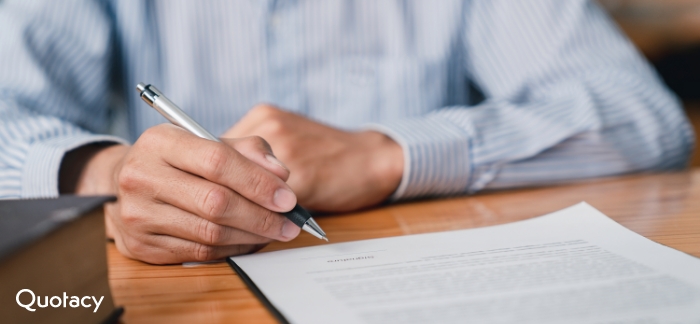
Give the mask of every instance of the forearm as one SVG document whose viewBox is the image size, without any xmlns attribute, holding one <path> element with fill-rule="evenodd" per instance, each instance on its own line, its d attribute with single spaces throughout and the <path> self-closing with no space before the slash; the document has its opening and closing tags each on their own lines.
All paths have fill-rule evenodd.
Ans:
<svg viewBox="0 0 700 324">
<path fill-rule="evenodd" d="M 692 148 L 692 131 L 674 99 L 658 85 L 642 81 L 631 85 L 629 80 L 616 80 L 600 83 L 588 82 L 583 77 L 560 83 L 548 89 L 548 96 L 532 102 L 524 103 L 490 100 L 477 107 L 451 107 L 420 118 L 369 126 L 389 135 L 402 145 L 405 155 L 406 171 L 394 199 L 451 194 L 470 193 L 486 188 L 506 188 L 539 185 L 645 170 L 665 170 L 684 166 Z"/>
<path fill-rule="evenodd" d="M 124 143 L 124 140 L 111 136 L 91 134 L 75 126 L 68 122 L 52 116 L 33 114 L 19 107 L 8 104 L 0 100 L 0 198 L 22 198 L 51 197 L 59 194 L 59 175 L 63 158 L 65 153 L 92 143 Z M 70 185 L 63 189 L 69 191 Z"/>
<path fill-rule="evenodd" d="M 66 2 L 44 1 L 4 1 L 0 7 L 0 72 L 0 165 L 0 198 L 24 198 L 49 197 L 59 195 L 59 185 L 65 191 L 72 191 L 72 185 L 60 183 L 59 172 L 65 153 L 92 143 L 126 143 L 121 139 L 112 136 L 96 135 L 107 128 L 109 103 L 106 94 L 109 87 L 112 50 L 110 17 L 106 6 L 96 1 L 83 0 Z"/>
</svg>

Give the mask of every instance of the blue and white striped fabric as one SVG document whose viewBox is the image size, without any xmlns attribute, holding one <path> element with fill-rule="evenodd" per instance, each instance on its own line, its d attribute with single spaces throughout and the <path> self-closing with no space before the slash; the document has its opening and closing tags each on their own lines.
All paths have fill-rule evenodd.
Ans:
<svg viewBox="0 0 700 324">
<path fill-rule="evenodd" d="M 133 87 L 140 81 L 154 84 L 215 134 L 224 132 L 257 103 L 271 103 L 342 129 L 376 129 L 390 136 L 404 147 L 405 173 L 394 199 L 475 192 L 481 189 L 536 185 L 645 170 L 664 170 L 684 167 L 693 145 L 693 134 L 676 98 L 661 84 L 651 68 L 596 5 L 585 0 L 476 0 L 406 1 L 402 0 L 190 1 L 181 0 L 55 1 L 8 0 L 0 3 L 0 197 L 32 197 L 57 195 L 57 172 L 64 152 L 89 142 L 120 140 L 100 133 L 106 132 L 112 112 L 109 98 L 121 99 L 128 108 L 130 142 L 149 127 L 165 121 L 140 101 Z M 475 105 L 468 85 L 480 89 L 486 100 Z"/>
</svg>

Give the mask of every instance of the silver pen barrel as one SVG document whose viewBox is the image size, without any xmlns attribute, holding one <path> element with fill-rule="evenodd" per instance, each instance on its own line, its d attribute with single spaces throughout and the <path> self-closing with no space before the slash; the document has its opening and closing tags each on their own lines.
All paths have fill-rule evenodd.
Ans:
<svg viewBox="0 0 700 324">
<path fill-rule="evenodd" d="M 138 83 L 137 88 L 141 93 L 141 97 L 145 101 L 173 124 L 183 128 L 202 138 L 218 142 L 220 142 L 220 140 L 205 129 L 185 113 L 175 104 L 162 94 L 155 86 Z"/>
</svg>

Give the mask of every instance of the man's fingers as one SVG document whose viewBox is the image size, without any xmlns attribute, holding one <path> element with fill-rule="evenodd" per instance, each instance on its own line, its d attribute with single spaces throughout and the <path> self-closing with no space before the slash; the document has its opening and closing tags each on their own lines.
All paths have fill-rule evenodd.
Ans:
<svg viewBox="0 0 700 324">
<path fill-rule="evenodd" d="M 222 141 L 232 147 L 244 156 L 277 176 L 286 182 L 289 178 L 290 172 L 286 165 L 285 165 L 275 157 L 270 146 L 262 137 L 256 136 L 247 137 L 238 139 L 230 139 L 222 138 Z"/>
<path fill-rule="evenodd" d="M 163 182 L 160 190 L 156 192 L 154 199 L 173 206 L 198 216 L 209 222 L 223 226 L 231 227 L 260 236 L 281 241 L 288 241 L 298 236 L 300 229 L 285 217 L 251 202 L 230 189 L 220 185 L 175 169 L 165 169 L 161 177 Z M 199 226 L 203 225 L 194 221 L 190 226 Z"/>
<path fill-rule="evenodd" d="M 155 205 L 154 215 L 156 215 L 148 225 L 147 230 L 152 233 L 171 236 L 206 245 L 219 246 L 224 246 L 238 244 L 268 244 L 272 239 L 264 237 L 231 227 L 217 224 L 205 219 L 182 210 L 176 207 L 164 204 Z"/>
<path fill-rule="evenodd" d="M 231 256 L 255 252 L 265 246 L 265 244 L 233 245 L 225 246 L 212 246 L 194 242 L 166 235 L 150 235 L 137 241 L 131 238 L 125 238 L 122 248 L 126 250 L 123 253 L 129 257 L 138 259 L 148 263 L 157 264 L 170 264 L 197 261 L 207 261 L 221 259 Z"/>
<path fill-rule="evenodd" d="M 226 144 L 198 138 L 182 129 L 175 126 L 165 125 L 148 129 L 153 130 L 151 136 L 159 136 L 168 137 L 161 141 L 162 146 L 152 148 L 161 150 L 165 162 L 177 168 L 204 178 L 232 189 L 248 199 L 268 209 L 278 212 L 285 212 L 291 210 L 296 203 L 296 196 L 282 179 L 253 162 Z"/>
</svg>

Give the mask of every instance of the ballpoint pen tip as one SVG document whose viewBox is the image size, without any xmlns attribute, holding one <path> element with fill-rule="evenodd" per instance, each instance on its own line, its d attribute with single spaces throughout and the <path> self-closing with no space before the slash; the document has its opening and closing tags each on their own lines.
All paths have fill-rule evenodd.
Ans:
<svg viewBox="0 0 700 324">
<path fill-rule="evenodd" d="M 323 237 L 321 238 L 327 242 L 329 242 L 328 238 L 327 237 Z"/>
</svg>

